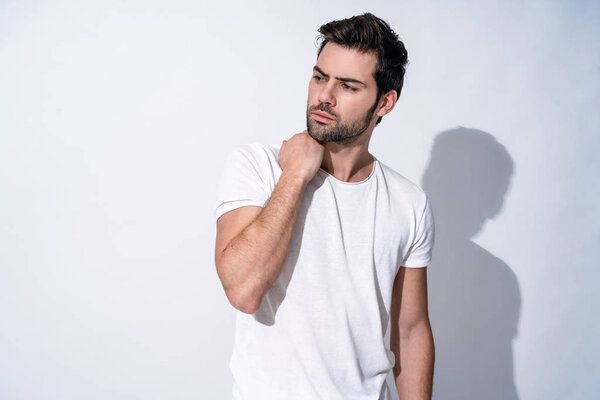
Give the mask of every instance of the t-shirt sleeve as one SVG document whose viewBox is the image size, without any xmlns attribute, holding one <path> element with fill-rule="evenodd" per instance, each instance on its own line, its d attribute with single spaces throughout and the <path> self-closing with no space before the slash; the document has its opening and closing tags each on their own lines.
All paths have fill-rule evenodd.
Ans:
<svg viewBox="0 0 600 400">
<path fill-rule="evenodd" d="M 217 190 L 215 212 L 215 221 L 223 214 L 234 209 L 245 206 L 258 206 L 263 207 L 270 196 L 266 189 L 264 175 L 264 169 L 261 165 L 255 150 L 252 145 L 243 145 L 236 148 L 230 152 L 227 156 L 217 184 Z"/>
<path fill-rule="evenodd" d="M 418 224 L 415 239 L 401 265 L 408 268 L 425 267 L 431 263 L 432 253 L 435 237 L 435 228 L 433 214 L 430 203 L 428 198 L 426 198 L 425 206 L 419 223 Z"/>
</svg>

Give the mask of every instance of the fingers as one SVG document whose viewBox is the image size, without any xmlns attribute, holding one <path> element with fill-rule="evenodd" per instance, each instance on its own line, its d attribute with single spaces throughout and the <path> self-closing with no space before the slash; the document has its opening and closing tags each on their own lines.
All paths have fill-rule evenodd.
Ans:
<svg viewBox="0 0 600 400">
<path fill-rule="evenodd" d="M 285 146 L 287 142 L 287 140 L 283 140 L 282 144 L 281 145 L 279 153 L 280 157 L 281 157 L 282 153 L 283 154 Z"/>
</svg>

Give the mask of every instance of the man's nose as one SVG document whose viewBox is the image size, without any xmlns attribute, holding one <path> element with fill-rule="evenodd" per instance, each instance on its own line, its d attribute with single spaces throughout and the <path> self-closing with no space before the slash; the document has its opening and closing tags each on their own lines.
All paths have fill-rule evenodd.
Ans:
<svg viewBox="0 0 600 400">
<path fill-rule="evenodd" d="M 320 92 L 318 97 L 319 103 L 329 103 L 331 106 L 335 106 L 335 98 L 333 90 L 333 85 L 330 83 L 327 84 L 322 86 L 322 90 Z"/>
</svg>

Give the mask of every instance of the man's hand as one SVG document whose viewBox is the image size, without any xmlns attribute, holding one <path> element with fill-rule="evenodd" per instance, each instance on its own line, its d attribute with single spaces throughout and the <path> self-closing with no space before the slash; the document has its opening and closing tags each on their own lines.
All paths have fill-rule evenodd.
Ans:
<svg viewBox="0 0 600 400">
<path fill-rule="evenodd" d="M 284 140 L 281 146 L 278 161 L 283 171 L 287 173 L 301 177 L 305 182 L 309 182 L 317 173 L 321 165 L 324 153 L 324 146 L 310 136 L 306 130 L 294 135 L 288 140 Z"/>
</svg>

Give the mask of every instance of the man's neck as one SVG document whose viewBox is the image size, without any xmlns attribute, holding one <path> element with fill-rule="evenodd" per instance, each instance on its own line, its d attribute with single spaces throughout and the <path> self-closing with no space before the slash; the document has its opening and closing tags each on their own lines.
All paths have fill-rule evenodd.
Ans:
<svg viewBox="0 0 600 400">
<path fill-rule="evenodd" d="M 347 146 L 334 143 L 323 143 L 325 149 L 321 169 L 322 169 L 339 180 L 346 182 L 359 182 L 367 178 L 371 173 L 374 166 L 374 157 L 368 152 L 368 142 Z"/>
</svg>

